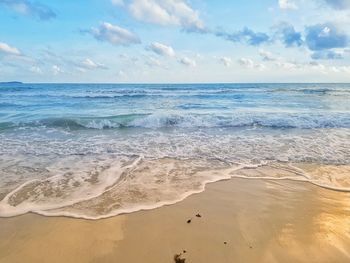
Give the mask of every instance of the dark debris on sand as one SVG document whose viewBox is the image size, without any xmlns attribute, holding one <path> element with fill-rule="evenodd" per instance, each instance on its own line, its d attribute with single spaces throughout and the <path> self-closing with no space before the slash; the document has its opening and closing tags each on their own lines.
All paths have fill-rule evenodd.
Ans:
<svg viewBox="0 0 350 263">
<path fill-rule="evenodd" d="M 176 254 L 174 257 L 174 262 L 177 263 L 185 263 L 186 259 L 184 258 L 182 258 L 181 252 L 180 254 Z"/>
</svg>

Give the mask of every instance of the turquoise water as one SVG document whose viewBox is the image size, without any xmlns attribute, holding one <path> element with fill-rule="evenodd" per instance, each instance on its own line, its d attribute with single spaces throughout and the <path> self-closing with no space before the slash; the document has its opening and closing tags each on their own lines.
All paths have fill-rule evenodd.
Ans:
<svg viewBox="0 0 350 263">
<path fill-rule="evenodd" d="M 242 166 L 254 166 L 274 162 L 292 163 L 305 162 L 327 164 L 350 164 L 350 84 L 206 84 L 158 85 L 72 84 L 0 84 L 0 201 L 0 216 L 10 216 L 32 211 L 49 215 L 65 214 L 80 217 L 97 218 L 173 202 L 194 191 L 199 191 L 206 182 L 223 178 L 216 176 L 202 175 L 201 171 L 211 169 L 217 170 Z M 100 196 L 110 194 L 112 188 L 113 196 L 103 197 L 119 201 L 105 209 L 96 209 Z M 327 186 L 336 188 L 346 186 L 332 185 L 331 179 Z M 130 189 L 137 193 L 131 198 Z M 141 168 L 149 172 L 139 172 Z"/>
<path fill-rule="evenodd" d="M 232 84 L 164 85 L 116 85 L 76 84 L 17 84 L 0 86 L 0 129 L 6 129 L 20 126 L 66 128 L 70 130 L 85 129 L 99 129 L 132 127 L 153 128 L 172 128 L 176 127 L 189 128 L 239 127 L 306 128 L 350 128 L 350 122 L 349 114 L 350 108 L 350 85 L 346 84 Z"/>
</svg>

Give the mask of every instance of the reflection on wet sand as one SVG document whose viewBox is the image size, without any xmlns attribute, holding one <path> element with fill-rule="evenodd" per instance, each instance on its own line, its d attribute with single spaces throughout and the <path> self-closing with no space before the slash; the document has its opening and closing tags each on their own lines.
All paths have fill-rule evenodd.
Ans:
<svg viewBox="0 0 350 263">
<path fill-rule="evenodd" d="M 174 255 L 186 250 L 182 257 L 186 258 L 186 262 L 261 262 L 265 263 L 284 262 L 345 262 L 350 262 L 350 193 L 327 190 L 309 183 L 286 180 L 251 180 L 235 178 L 230 180 L 209 184 L 204 192 L 192 196 L 177 204 L 102 220 L 91 221 L 63 218 L 46 218 L 34 215 L 30 215 L 0 220 L 0 262 L 20 262 L 24 259 L 29 262 L 91 262 L 173 262 Z M 67 243 L 67 239 L 79 241 Z M 190 224 L 185 223 L 188 219 L 192 219 Z M 202 217 L 195 217 L 198 212 Z M 86 249 L 86 255 L 81 252 Z"/>
</svg>

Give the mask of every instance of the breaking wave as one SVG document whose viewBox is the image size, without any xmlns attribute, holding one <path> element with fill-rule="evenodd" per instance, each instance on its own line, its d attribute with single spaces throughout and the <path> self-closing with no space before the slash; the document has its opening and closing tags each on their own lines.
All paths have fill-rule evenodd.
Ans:
<svg viewBox="0 0 350 263">
<path fill-rule="evenodd" d="M 175 127 L 182 128 L 209 128 L 248 127 L 261 127 L 282 129 L 291 128 L 311 129 L 314 128 L 350 128 L 350 116 L 347 114 L 330 114 L 326 115 L 300 114 L 291 114 L 265 113 L 263 114 L 233 114 L 229 116 L 197 115 L 192 114 L 184 115 L 172 114 L 168 115 L 162 114 L 133 114 L 103 117 L 57 118 L 45 119 L 28 122 L 6 122 L 0 123 L 0 129 L 7 129 L 19 127 L 39 127 L 60 128 L 72 130 L 87 129 L 99 129 L 132 128 L 150 128 L 150 129 Z"/>
</svg>

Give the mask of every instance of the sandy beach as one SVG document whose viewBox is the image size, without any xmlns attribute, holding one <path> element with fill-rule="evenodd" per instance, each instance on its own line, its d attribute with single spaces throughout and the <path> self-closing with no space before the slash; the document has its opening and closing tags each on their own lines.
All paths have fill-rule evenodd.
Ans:
<svg viewBox="0 0 350 263">
<path fill-rule="evenodd" d="M 220 1 L 198 0 L 91 0 L 84 1 L 0 0 L 0 263 L 350 263 L 350 0 L 280 0 Z"/>
<path fill-rule="evenodd" d="M 45 217 L 33 214 L 29 214 L 13 218 L 0 218 L 0 263 L 31 262 L 174 262 L 174 255 L 179 254 L 189 262 L 350 262 L 350 193 L 333 191 L 318 187 L 309 183 L 286 180 L 262 180 L 234 178 L 234 179 L 208 184 L 204 192 L 192 196 L 179 203 L 147 211 L 143 211 L 102 220 L 84 220 L 60 217 Z"/>
</svg>

